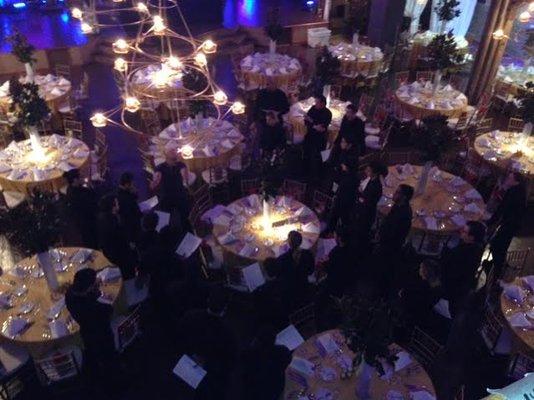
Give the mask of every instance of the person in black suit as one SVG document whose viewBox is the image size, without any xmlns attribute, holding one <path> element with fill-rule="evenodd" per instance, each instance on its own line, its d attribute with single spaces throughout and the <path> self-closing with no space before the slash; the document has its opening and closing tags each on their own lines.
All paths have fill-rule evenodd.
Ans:
<svg viewBox="0 0 534 400">
<path fill-rule="evenodd" d="M 303 145 L 304 147 L 304 159 L 305 165 L 308 169 L 309 177 L 317 179 L 322 162 L 321 157 L 321 151 L 325 150 L 328 137 L 328 128 L 332 119 L 332 113 L 326 106 L 326 99 L 322 94 L 315 97 L 315 105 L 311 107 L 304 118 L 307 130 Z"/>
<path fill-rule="evenodd" d="M 286 306 L 284 303 L 282 286 L 281 285 L 279 266 L 276 259 L 272 258 L 267 258 L 262 265 L 265 272 L 266 283 L 256 289 L 253 293 L 253 299 L 255 307 L 257 311 L 257 318 L 258 326 L 269 324 L 280 330 L 287 326 L 288 318 L 288 314 Z"/>
<path fill-rule="evenodd" d="M 524 176 L 520 173 L 515 171 L 509 173 L 506 178 L 503 185 L 506 190 L 504 194 L 503 198 L 489 222 L 489 225 L 496 225 L 497 229 L 490 242 L 490 247 L 493 257 L 494 264 L 497 268 L 495 276 L 502 277 L 504 266 L 508 249 L 513 238 L 521 227 L 527 210 L 527 203 L 526 184 Z"/>
<path fill-rule="evenodd" d="M 383 220 L 378 232 L 378 241 L 379 251 L 386 253 L 394 257 L 399 254 L 405 242 L 411 228 L 412 220 L 412 211 L 410 203 L 414 193 L 413 187 L 405 184 L 400 184 L 394 193 L 393 198 L 393 205 L 389 213 Z"/>
<path fill-rule="evenodd" d="M 243 399 L 266 400 L 275 400 L 280 398 L 284 389 L 285 383 L 285 371 L 291 360 L 291 353 L 285 346 L 275 345 L 276 333 L 270 326 L 264 326 L 259 332 L 253 342 L 242 354 L 242 361 Z"/>
<path fill-rule="evenodd" d="M 118 365 L 114 339 L 110 323 L 113 312 L 112 306 L 98 301 L 100 291 L 95 270 L 87 268 L 76 272 L 72 284 L 67 290 L 65 297 L 65 304 L 70 314 L 80 327 L 80 333 L 84 346 L 84 364 L 90 373 L 95 375 L 99 381 L 103 379 L 109 379 L 111 374 L 117 371 Z"/>
<path fill-rule="evenodd" d="M 89 248 L 97 248 L 98 243 L 97 234 L 96 218 L 98 209 L 97 202 L 97 196 L 93 188 L 83 185 L 81 179 L 79 170 L 74 169 L 64 173 L 63 176 L 67 182 L 67 190 L 65 200 L 69 215 L 80 232 L 83 243 L 83 245 Z"/>
<path fill-rule="evenodd" d="M 341 139 L 349 135 L 352 137 L 359 156 L 363 155 L 366 149 L 365 142 L 365 124 L 362 119 L 359 118 L 357 114 L 357 107 L 352 103 L 347 106 L 346 111 L 341 123 L 339 132 L 334 142 L 331 157 L 335 155 L 340 149 Z"/>
<path fill-rule="evenodd" d="M 256 103 L 255 119 L 259 124 L 261 126 L 265 125 L 265 121 L 266 113 L 270 112 L 274 112 L 280 123 L 283 123 L 283 115 L 289 111 L 290 107 L 289 101 L 285 92 L 278 88 L 277 88 L 273 79 L 268 79 L 266 87 L 258 92 Z"/>
<path fill-rule="evenodd" d="M 350 233 L 347 227 L 338 227 L 335 232 L 336 245 L 331 251 L 328 257 L 324 270 L 326 273 L 326 277 L 322 284 L 328 294 L 338 297 L 342 297 L 346 289 L 353 283 L 353 279 L 356 275 L 356 269 L 357 263 L 354 257 L 354 248 L 350 246 Z"/>
<path fill-rule="evenodd" d="M 484 247 L 484 241 L 486 233 L 486 228 L 483 223 L 476 221 L 468 221 L 461 231 L 459 244 L 453 248 L 444 248 L 442 255 L 442 280 L 445 293 L 449 301 L 451 316 L 460 310 L 463 302 L 468 295 L 470 291 L 476 288 L 477 278 L 477 272 L 480 265 Z"/>
<path fill-rule="evenodd" d="M 135 277 L 137 260 L 135 253 L 131 247 L 129 241 L 129 237 L 126 231 L 120 222 L 119 215 L 120 210 L 118 201 L 116 195 L 108 194 L 101 199 L 99 203 L 98 228 L 99 246 L 108 260 L 120 268 L 123 280 L 126 280 Z"/>
<path fill-rule="evenodd" d="M 260 147 L 263 153 L 271 154 L 274 150 L 280 150 L 284 148 L 286 144 L 286 139 L 285 132 L 284 128 L 282 124 L 278 119 L 274 112 L 266 112 L 266 124 L 262 127 L 260 137 Z"/>
<path fill-rule="evenodd" d="M 375 221 L 377 210 L 377 204 L 382 196 L 382 184 L 381 177 L 387 175 L 387 168 L 380 163 L 372 161 L 365 169 L 366 179 L 361 183 L 357 200 L 357 222 L 356 226 L 357 237 L 363 248 L 368 248 L 370 238 L 371 228 Z"/>
<path fill-rule="evenodd" d="M 280 276 L 282 294 L 285 304 L 287 304 L 289 309 L 293 309 L 301 305 L 306 299 L 309 285 L 308 281 L 308 277 L 314 270 L 315 263 L 313 255 L 310 251 L 301 248 L 303 239 L 301 234 L 295 230 L 288 233 L 288 240 L 289 250 L 277 258 L 277 266 Z"/>
<path fill-rule="evenodd" d="M 354 134 L 348 133 L 340 140 L 340 147 L 338 153 L 329 162 L 332 168 L 334 184 L 338 186 L 335 195 L 334 202 L 328 226 L 326 231 L 332 231 L 340 220 L 347 227 L 350 223 L 350 218 L 355 207 L 359 181 L 358 176 L 358 150 L 354 142 Z"/>
<path fill-rule="evenodd" d="M 133 180 L 133 174 L 129 172 L 124 172 L 121 176 L 119 182 L 119 187 L 117 191 L 117 197 L 119 204 L 119 206 L 121 222 L 129 237 L 129 242 L 134 243 L 137 241 L 141 227 L 141 221 L 142 213 L 138 204 L 138 198 L 135 186 Z"/>
</svg>

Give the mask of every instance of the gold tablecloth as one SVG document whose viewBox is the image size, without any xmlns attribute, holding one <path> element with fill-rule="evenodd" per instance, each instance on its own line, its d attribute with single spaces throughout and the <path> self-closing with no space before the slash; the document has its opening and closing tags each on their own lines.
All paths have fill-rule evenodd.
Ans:
<svg viewBox="0 0 534 400">
<path fill-rule="evenodd" d="M 74 321 L 65 306 L 57 318 L 66 322 L 69 329 L 69 335 L 54 339 L 51 336 L 47 314 L 50 308 L 60 299 L 61 295 L 51 295 L 44 276 L 40 277 L 34 277 L 31 272 L 37 269 L 36 256 L 21 260 L 14 268 L 21 267 L 27 273 L 23 278 L 11 272 L 5 272 L 0 279 L 0 292 L 5 293 L 12 293 L 18 286 L 25 285 L 28 292 L 20 297 L 14 296 L 13 307 L 9 309 L 0 308 L 0 321 L 4 322 L 11 316 L 16 316 L 18 308 L 24 303 L 30 302 L 35 305 L 34 309 L 25 316 L 33 322 L 25 331 L 14 339 L 8 338 L 2 334 L 2 340 L 12 341 L 28 349 L 32 354 L 37 355 L 56 347 L 72 343 L 79 343 L 79 325 Z M 69 258 L 76 254 L 80 248 L 70 248 L 58 248 L 64 255 L 64 261 L 60 264 L 68 266 L 64 272 L 58 272 L 58 280 L 61 286 L 71 283 L 75 273 L 81 265 L 97 270 L 103 269 L 111 264 L 101 252 L 94 250 L 90 259 L 84 263 L 71 262 Z M 101 284 L 102 294 L 111 301 L 116 309 L 118 305 L 118 300 L 122 287 L 122 278 L 110 282 Z"/>
<path fill-rule="evenodd" d="M 34 188 L 50 191 L 58 191 L 65 183 L 62 176 L 64 171 L 61 167 L 61 162 L 65 162 L 69 164 L 71 168 L 81 169 L 82 175 L 88 175 L 90 167 L 90 151 L 87 145 L 78 139 L 55 135 L 50 136 L 41 137 L 41 141 L 47 158 L 43 165 L 34 163 L 29 161 L 14 164 L 8 159 L 4 159 L 0 158 L 0 165 L 6 165 L 11 168 L 21 169 L 26 171 L 25 175 L 20 179 L 10 179 L 11 171 L 0 173 L 0 186 L 7 191 L 15 191 L 28 194 Z M 45 179 L 40 180 L 36 180 L 32 170 L 36 165 L 39 167 L 46 165 L 49 170 Z M 31 150 L 30 143 L 30 139 L 15 143 L 18 148 L 23 150 L 23 158 L 28 156 Z M 67 155 L 63 142 L 67 140 L 71 145 L 71 150 Z M 51 144 L 52 137 L 56 137 L 61 143 L 56 146 Z M 81 157 L 74 157 L 73 154 L 76 151 L 87 154 Z M 0 154 L 6 152 L 5 148 Z"/>
<path fill-rule="evenodd" d="M 293 129 L 294 134 L 300 136 L 305 136 L 307 131 L 304 121 L 304 117 L 309 109 L 314 105 L 314 98 L 308 98 L 310 99 L 300 101 L 292 105 L 288 115 L 288 119 Z M 332 121 L 328 129 L 329 143 L 332 143 L 336 138 L 340 128 L 341 122 L 345 113 L 346 108 L 351 102 L 344 102 L 333 98 L 327 108 L 332 112 Z"/>
<path fill-rule="evenodd" d="M 534 179 L 534 137 L 524 138 L 522 133 L 493 131 L 475 138 L 474 149 L 479 156 L 488 163 L 502 172 L 508 169 L 513 168 L 521 172 L 532 179 Z"/>
<path fill-rule="evenodd" d="M 314 336 L 308 340 L 294 351 L 293 357 L 303 358 L 315 364 L 315 375 L 307 379 L 307 385 L 305 389 L 291 377 L 295 374 L 290 365 L 286 371 L 286 383 L 284 393 L 284 400 L 297 400 L 299 395 L 307 395 L 311 399 L 310 395 L 317 396 L 319 389 L 325 389 L 331 392 L 334 397 L 327 397 L 336 400 L 358 399 L 355 393 L 358 379 L 355 372 L 350 379 L 341 380 L 340 376 L 343 371 L 338 358 L 352 359 L 354 355 L 346 346 L 344 337 L 339 330 L 331 330 Z M 424 369 L 411 355 L 411 362 L 406 366 L 393 374 L 389 381 L 380 377 L 377 372 L 373 372 L 370 384 L 370 398 L 374 400 L 383 399 L 388 399 L 387 395 L 391 390 L 400 393 L 405 400 L 410 398 L 410 390 L 417 391 L 425 391 L 435 397 L 435 391 L 432 381 Z M 322 356 L 318 349 L 317 337 L 329 333 L 340 349 L 340 353 L 335 353 L 331 355 Z M 320 373 L 326 369 L 335 371 L 335 379 L 328 381 L 324 380 Z M 391 352 L 396 354 L 405 350 L 393 343 L 390 347 Z"/>
<path fill-rule="evenodd" d="M 500 66 L 495 83 L 494 91 L 497 93 L 503 92 L 507 93 L 508 97 L 511 98 L 520 97 L 526 94 L 527 90 L 525 84 L 528 82 L 534 82 L 534 66 L 530 66 L 526 68 L 522 67 L 517 67 L 513 65 Z"/>
<path fill-rule="evenodd" d="M 176 149 L 176 151 L 181 160 L 186 164 L 189 170 L 196 172 L 201 172 L 211 167 L 227 167 L 232 157 L 241 153 L 241 143 L 244 139 L 238 129 L 227 121 L 218 121 L 210 118 L 205 121 L 203 126 L 197 128 L 194 121 L 188 120 L 180 122 L 180 126 L 176 123 L 169 126 L 160 133 L 157 138 L 153 138 L 152 141 L 155 145 L 151 150 L 157 164 L 164 161 L 164 152 L 166 148 Z M 179 128 L 181 131 L 181 138 L 178 132 Z M 187 151 L 192 151 L 191 155 Z M 186 149 L 185 153 L 181 150 Z"/>
<path fill-rule="evenodd" d="M 411 206 L 413 211 L 412 230 L 432 232 L 436 234 L 445 235 L 451 234 L 460 230 L 462 226 L 455 223 L 450 217 L 460 213 L 467 221 L 484 219 L 485 206 L 484 202 L 478 193 L 471 185 L 457 177 L 441 170 L 439 174 L 434 179 L 433 172 L 429 173 L 426 189 L 422 195 L 414 195 L 411 201 Z M 399 174 L 396 166 L 390 166 L 388 175 L 385 180 L 385 185 L 383 191 L 384 195 L 378 205 L 378 210 L 383 216 L 390 212 L 392 204 L 391 198 L 399 184 L 408 184 L 416 190 L 422 171 L 422 166 L 412 166 L 414 172 L 410 174 L 405 173 Z M 437 229 L 430 229 L 424 218 L 432 218 L 436 220 Z M 472 202 L 481 212 L 468 212 L 464 208 Z M 458 186 L 453 185 L 452 179 L 458 182 Z M 400 178 L 401 174 L 404 179 Z"/>
<path fill-rule="evenodd" d="M 458 117 L 464 112 L 468 104 L 466 96 L 458 90 L 453 89 L 448 85 L 445 87 L 440 87 L 434 95 L 432 87 L 432 82 L 414 82 L 410 84 L 404 85 L 397 89 L 395 98 L 399 105 L 406 111 L 412 115 L 414 119 L 422 119 L 429 116 L 436 115 L 444 115 L 448 117 Z M 412 103 L 416 98 L 418 102 Z"/>
<path fill-rule="evenodd" d="M 534 300 L 532 290 L 523 282 L 521 277 L 515 279 L 512 283 L 526 290 L 529 295 L 522 305 L 508 298 L 503 292 L 500 297 L 500 307 L 502 315 L 509 330 L 513 333 L 512 338 L 512 343 L 513 351 L 517 352 L 521 352 L 531 357 L 534 357 L 534 330 L 530 329 L 524 329 L 512 326 L 508 320 L 508 318 L 517 313 L 521 312 L 525 313 L 534 311 Z M 534 325 L 534 319 L 529 321 Z"/>
<path fill-rule="evenodd" d="M 240 63 L 240 68 L 243 74 L 245 80 L 249 85 L 261 88 L 265 87 L 268 80 L 272 80 L 277 87 L 284 88 L 298 84 L 303 71 L 298 60 L 289 56 L 276 53 L 255 53 L 244 58 Z"/>
<path fill-rule="evenodd" d="M 71 82 L 67 79 L 49 74 L 48 76 L 39 75 L 35 75 L 34 82 L 39 85 L 40 94 L 46 101 L 52 113 L 57 113 L 61 105 L 65 102 L 71 91 Z M 5 81 L 0 88 L 0 108 L 5 112 L 9 111 L 11 103 L 11 99 L 9 96 L 9 81 Z M 27 78 L 22 76 L 19 81 L 25 82 Z"/>
<path fill-rule="evenodd" d="M 345 76 L 368 75 L 370 71 L 374 71 L 378 73 L 383 63 L 383 54 L 379 48 L 374 48 L 366 45 L 349 43 L 343 42 L 329 47 L 331 53 L 339 59 L 341 64 L 340 73 Z"/>
<path fill-rule="evenodd" d="M 252 195 L 247 197 L 239 199 L 227 206 L 221 219 L 215 218 L 213 225 L 213 235 L 225 252 L 225 262 L 227 256 L 233 265 L 247 265 L 257 261 L 262 261 L 270 257 L 276 257 L 287 250 L 287 236 L 290 230 L 298 230 L 303 236 L 303 247 L 309 249 L 314 247 L 319 237 L 320 229 L 319 219 L 313 211 L 301 203 L 291 198 L 284 196 L 278 196 L 271 204 L 270 222 L 277 222 L 292 217 L 297 219 L 273 230 L 270 234 L 264 234 L 263 223 L 263 207 L 261 198 L 257 195 Z"/>
</svg>

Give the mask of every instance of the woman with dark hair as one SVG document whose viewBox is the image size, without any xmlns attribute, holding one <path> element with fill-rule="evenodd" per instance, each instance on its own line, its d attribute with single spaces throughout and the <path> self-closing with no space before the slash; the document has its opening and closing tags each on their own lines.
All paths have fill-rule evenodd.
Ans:
<svg viewBox="0 0 534 400">
<path fill-rule="evenodd" d="M 121 224 L 119 217 L 119 205 L 116 195 L 108 194 L 101 199 L 99 203 L 99 211 L 97 223 L 98 225 L 99 245 L 107 259 L 120 268 L 123 280 L 126 280 L 135 277 L 135 266 L 137 262 L 135 254 L 129 244 L 129 238 L 125 229 Z"/>
</svg>

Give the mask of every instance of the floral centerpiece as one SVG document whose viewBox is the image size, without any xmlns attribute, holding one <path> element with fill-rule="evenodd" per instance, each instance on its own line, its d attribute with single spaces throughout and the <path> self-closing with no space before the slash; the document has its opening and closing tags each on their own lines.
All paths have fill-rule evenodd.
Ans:
<svg viewBox="0 0 534 400">
<path fill-rule="evenodd" d="M 269 53 L 273 54 L 276 53 L 276 46 L 277 42 L 281 39 L 284 30 L 283 26 L 279 23 L 279 13 L 280 13 L 278 8 L 274 8 L 269 12 L 267 23 L 264 29 L 267 36 L 269 37 L 270 41 L 269 49 Z"/>
<path fill-rule="evenodd" d="M 455 70 L 458 65 L 464 60 L 464 55 L 458 48 L 452 31 L 445 34 L 436 35 L 429 44 L 427 48 L 428 55 L 431 61 L 430 62 L 431 67 L 435 70 L 433 88 L 435 93 L 438 88 L 444 73 L 449 73 Z"/>
<path fill-rule="evenodd" d="M 25 65 L 26 73 L 29 82 L 33 82 L 34 76 L 33 65 L 37 60 L 33 56 L 34 50 L 35 52 L 35 47 L 28 42 L 25 36 L 23 36 L 20 32 L 16 31 L 14 34 L 8 37 L 8 41 L 12 46 L 12 50 L 11 52 L 17 59 L 19 61 Z"/>
</svg>

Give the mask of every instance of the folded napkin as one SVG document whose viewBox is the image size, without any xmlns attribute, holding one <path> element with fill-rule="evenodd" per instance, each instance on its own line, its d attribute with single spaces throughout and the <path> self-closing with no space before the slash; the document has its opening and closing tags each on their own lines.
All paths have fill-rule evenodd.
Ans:
<svg viewBox="0 0 534 400">
<path fill-rule="evenodd" d="M 312 377 L 314 374 L 314 364 L 311 362 L 303 358 L 299 357 L 293 357 L 293 358 L 289 366 L 289 368 L 307 377 Z"/>
<path fill-rule="evenodd" d="M 20 305 L 17 311 L 20 314 L 27 314 L 32 311 L 35 307 L 35 304 L 31 302 L 27 302 Z"/>
<path fill-rule="evenodd" d="M 68 335 L 69 333 L 68 327 L 67 327 L 66 323 L 62 320 L 60 320 L 50 321 L 49 326 L 52 338 L 55 339 L 63 337 Z"/>
<path fill-rule="evenodd" d="M 448 110 L 452 110 L 454 108 L 451 104 L 450 101 L 444 101 L 442 104 L 442 108 Z"/>
<path fill-rule="evenodd" d="M 456 214 L 451 217 L 452 222 L 459 227 L 461 227 L 465 226 L 467 222 L 463 215 L 459 214 Z"/>
<path fill-rule="evenodd" d="M 427 216 L 424 219 L 426 226 L 429 230 L 438 230 L 437 222 L 436 218 Z"/>
<path fill-rule="evenodd" d="M 47 313 L 47 317 L 49 320 L 53 320 L 59 317 L 59 316 L 61 312 L 65 306 L 65 298 L 63 295 L 62 298 L 52 305 Z"/>
<path fill-rule="evenodd" d="M 213 157 L 214 155 L 214 154 L 211 148 L 207 145 L 202 149 L 206 156 L 209 157 Z"/>
<path fill-rule="evenodd" d="M 489 136 L 492 137 L 494 139 L 499 139 L 500 135 L 500 131 L 499 130 L 495 130 L 491 132 L 490 131 Z"/>
<path fill-rule="evenodd" d="M 402 166 L 402 173 L 405 175 L 410 175 L 414 173 L 414 169 L 412 165 L 408 163 L 407 163 Z"/>
<path fill-rule="evenodd" d="M 452 91 L 453 89 L 450 84 L 447 84 L 443 89 L 443 91 Z"/>
<path fill-rule="evenodd" d="M 416 97 L 411 97 L 408 101 L 408 103 L 414 105 L 419 103 L 419 99 Z"/>
<path fill-rule="evenodd" d="M 287 74 L 287 71 L 285 67 L 280 67 L 279 70 L 280 73 L 283 74 Z"/>
<path fill-rule="evenodd" d="M 47 174 L 48 175 L 46 170 L 38 169 L 39 168 L 35 168 L 31 171 L 33 172 L 34 180 L 37 181 L 41 181 L 47 178 Z"/>
<path fill-rule="evenodd" d="M 320 376 L 322 380 L 326 382 L 330 382 L 336 380 L 337 376 L 336 372 L 333 368 L 325 366 L 324 366 L 320 368 L 319 373 Z"/>
<path fill-rule="evenodd" d="M 424 87 L 426 89 L 432 89 L 433 87 L 433 85 L 431 81 L 426 81 Z"/>
<path fill-rule="evenodd" d="M 234 147 L 233 143 L 229 140 L 228 139 L 224 139 L 221 144 L 222 144 L 222 146 L 228 149 L 232 149 L 230 148 Z"/>
<path fill-rule="evenodd" d="M 534 275 L 530 275 L 522 278 L 523 282 L 532 290 L 534 290 Z"/>
<path fill-rule="evenodd" d="M 14 338 L 26 328 L 29 322 L 25 319 L 24 318 L 14 317 L 9 320 L 8 324 L 4 325 L 4 326 L 3 330 L 5 335 L 11 338 Z"/>
<path fill-rule="evenodd" d="M 6 293 L 0 293 L 0 307 L 5 309 L 7 308 L 11 308 L 13 305 L 12 301 L 12 297 L 10 294 Z"/>
<path fill-rule="evenodd" d="M 426 391 L 421 390 L 419 391 L 410 391 L 410 399 L 413 400 L 436 400 L 436 397 L 434 396 L 430 393 Z"/>
<path fill-rule="evenodd" d="M 482 211 L 475 203 L 471 203 L 467 205 L 464 208 L 465 211 L 468 212 L 477 214 L 482 212 Z"/>
<path fill-rule="evenodd" d="M 475 200 L 481 200 L 482 198 L 482 197 L 477 190 L 473 189 L 471 189 L 465 193 L 465 197 L 468 199 Z"/>
<path fill-rule="evenodd" d="M 522 304 L 526 297 L 526 293 L 523 289 L 516 285 L 512 284 L 504 284 L 503 289 L 504 289 L 504 293 L 507 298 L 511 300 Z"/>
<path fill-rule="evenodd" d="M 239 252 L 239 256 L 240 255 L 244 257 L 251 257 L 255 252 L 255 248 L 247 243 L 247 244 L 244 245 Z"/>
<path fill-rule="evenodd" d="M 497 156 L 497 153 L 493 150 L 489 150 L 485 152 L 484 151 L 483 158 L 487 160 L 498 157 Z"/>
<path fill-rule="evenodd" d="M 491 143 L 487 138 L 483 137 L 478 139 L 478 144 L 483 147 L 491 147 Z"/>
<path fill-rule="evenodd" d="M 320 234 L 320 227 L 315 224 L 316 223 L 311 222 L 304 224 L 302 227 L 302 231 L 308 233 Z"/>
<path fill-rule="evenodd" d="M 8 179 L 11 180 L 19 180 L 23 178 L 26 173 L 26 171 L 19 169 L 13 169 L 9 175 L 8 174 Z"/>
<path fill-rule="evenodd" d="M 56 87 L 54 87 L 50 92 L 51 95 L 58 96 L 62 95 L 64 93 L 60 88 Z"/>
<path fill-rule="evenodd" d="M 70 85 L 70 82 L 66 79 L 63 77 L 59 77 L 59 79 L 57 83 L 59 84 L 57 85 L 63 86 Z"/>
<path fill-rule="evenodd" d="M 11 167 L 8 167 L 10 166 L 4 164 L 0 164 L 0 173 L 5 173 L 11 171 Z"/>
<path fill-rule="evenodd" d="M 267 68 L 265 71 L 266 75 L 268 76 L 272 76 L 273 74 L 273 69 L 271 68 Z"/>
<path fill-rule="evenodd" d="M 84 158 L 88 156 L 89 154 L 90 153 L 82 148 L 78 148 L 78 149 L 74 151 L 73 156 L 73 157 L 78 158 Z"/>
<path fill-rule="evenodd" d="M 59 169 L 66 172 L 67 171 L 69 171 L 75 168 L 67 162 L 65 161 L 61 161 L 58 165 L 58 169 Z"/>
<path fill-rule="evenodd" d="M 235 236 L 230 232 L 228 232 L 223 235 L 218 237 L 218 240 L 221 244 L 226 245 L 236 241 L 237 240 Z"/>
<path fill-rule="evenodd" d="M 97 276 L 104 282 L 108 282 L 121 278 L 121 273 L 119 268 L 109 267 L 108 267 L 98 273 Z"/>
<path fill-rule="evenodd" d="M 260 71 L 260 69 L 258 65 L 254 65 L 252 68 L 252 72 L 255 72 L 256 73 Z"/>
<path fill-rule="evenodd" d="M 523 312 L 519 312 L 507 318 L 511 326 L 517 328 L 528 328 L 532 327 L 532 323 L 528 320 Z"/>
<path fill-rule="evenodd" d="M 432 110 L 435 109 L 435 105 L 433 101 L 432 101 L 428 102 L 426 109 L 427 108 Z"/>
<path fill-rule="evenodd" d="M 458 177 L 454 177 L 450 182 L 453 186 L 458 187 L 462 186 L 466 183 L 465 182 L 462 178 Z"/>
<path fill-rule="evenodd" d="M 83 263 L 87 261 L 92 255 L 94 250 L 83 248 L 81 249 L 80 249 L 71 257 L 71 261 L 78 263 Z"/>
<path fill-rule="evenodd" d="M 47 74 L 44 78 L 44 82 L 51 82 L 55 80 L 55 76 L 51 74 Z"/>
</svg>

